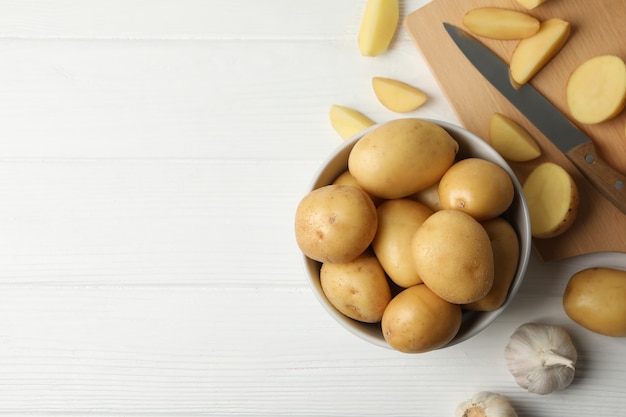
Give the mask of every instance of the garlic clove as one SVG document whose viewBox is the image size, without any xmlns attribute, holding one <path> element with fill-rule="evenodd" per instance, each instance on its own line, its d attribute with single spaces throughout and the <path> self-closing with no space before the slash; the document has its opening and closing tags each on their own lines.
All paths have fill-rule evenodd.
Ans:
<svg viewBox="0 0 626 417">
<path fill-rule="evenodd" d="M 517 417 L 517 414 L 509 400 L 505 397 L 499 394 L 487 391 L 483 391 L 474 395 L 471 399 L 459 404 L 455 410 L 455 417 Z"/>
<path fill-rule="evenodd" d="M 505 357 L 508 368 L 518 384 L 532 393 L 544 395 L 554 391 L 563 389 L 570 385 L 574 377 L 577 352 L 567 332 L 562 327 L 536 323 L 526 323 L 519 327 L 511 336 L 508 344 L 505 349 Z"/>
</svg>

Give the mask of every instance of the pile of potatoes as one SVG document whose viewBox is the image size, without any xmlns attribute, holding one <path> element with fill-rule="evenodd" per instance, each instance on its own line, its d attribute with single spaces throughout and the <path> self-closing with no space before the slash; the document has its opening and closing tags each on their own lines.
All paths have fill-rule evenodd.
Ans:
<svg viewBox="0 0 626 417">
<path fill-rule="evenodd" d="M 392 348 L 409 353 L 425 352 L 442 347 L 452 340 L 460 329 L 463 310 L 492 311 L 503 305 L 517 269 L 520 245 L 517 234 L 504 215 L 514 199 L 513 182 L 506 171 L 494 163 L 478 158 L 457 159 L 459 145 L 446 130 L 431 122 L 415 118 L 404 118 L 390 121 L 369 131 L 356 142 L 348 158 L 348 169 L 331 184 L 313 190 L 300 201 L 295 214 L 295 234 L 298 245 L 306 256 L 321 263 L 320 284 L 327 299 L 338 311 L 355 320 L 368 323 L 380 323 L 383 337 Z"/>
</svg>

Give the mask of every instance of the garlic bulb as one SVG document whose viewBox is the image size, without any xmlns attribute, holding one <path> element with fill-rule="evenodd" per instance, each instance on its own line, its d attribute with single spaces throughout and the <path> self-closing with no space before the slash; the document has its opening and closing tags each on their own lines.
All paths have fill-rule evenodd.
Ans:
<svg viewBox="0 0 626 417">
<path fill-rule="evenodd" d="M 455 417 L 517 417 L 517 414 L 509 400 L 505 397 L 499 394 L 487 391 L 483 391 L 473 396 L 470 400 L 460 403 L 455 410 Z"/>
<path fill-rule="evenodd" d="M 508 344 L 505 349 L 505 357 L 509 370 L 519 385 L 532 393 L 544 395 L 567 387 L 573 381 L 575 370 L 574 366 L 577 359 L 577 352 L 567 332 L 561 327 L 550 325 L 534 323 L 528 323 L 520 326 L 512 335 Z"/>
</svg>

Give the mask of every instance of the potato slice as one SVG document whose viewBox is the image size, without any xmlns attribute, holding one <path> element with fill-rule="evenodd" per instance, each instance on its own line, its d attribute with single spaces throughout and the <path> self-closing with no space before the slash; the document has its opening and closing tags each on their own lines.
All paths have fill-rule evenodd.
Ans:
<svg viewBox="0 0 626 417">
<path fill-rule="evenodd" d="M 523 190 L 528 206 L 531 223 L 531 231 L 534 238 L 548 238 L 560 235 L 569 229 L 574 223 L 578 210 L 579 196 L 577 187 L 573 179 L 565 169 L 553 162 L 544 162 L 533 169 L 523 185 Z"/>
<path fill-rule="evenodd" d="M 361 113 L 349 107 L 338 105 L 332 105 L 329 113 L 331 125 L 336 132 L 344 139 L 347 139 L 367 128 L 374 125 L 376 123 Z"/>
<path fill-rule="evenodd" d="M 541 149 L 530 133 L 516 122 L 500 113 L 494 113 L 490 121 L 489 134 L 489 141 L 493 148 L 505 158 L 511 161 L 518 162 L 526 162 L 541 156 Z"/>
<path fill-rule="evenodd" d="M 540 21 L 536 18 L 525 13 L 519 11 L 495 7 L 479 7 L 472 9 L 466 13 L 463 19 L 463 24 L 467 27 L 469 31 L 476 35 L 499 40 L 521 39 L 529 37 L 535 34 L 540 29 Z"/>
<path fill-rule="evenodd" d="M 372 80 L 372 86 L 375 94 L 378 99 L 385 107 L 394 112 L 400 113 L 404 113 L 412 111 L 418 108 L 426 101 L 427 97 L 422 91 L 406 83 L 393 79 L 381 77 L 374 77 Z"/>
<path fill-rule="evenodd" d="M 572 73 L 569 78 L 566 89 L 567 104 L 573 118 L 582 123 L 589 124 L 599 123 L 613 118 L 622 111 L 626 102 L 626 65 L 620 57 L 613 55 L 601 55 L 590 58 L 577 67 Z"/>
<path fill-rule="evenodd" d="M 546 2 L 548 0 L 516 0 L 517 2 L 518 3 L 527 9 L 532 9 Z"/>
<path fill-rule="evenodd" d="M 386 51 L 395 33 L 399 18 L 399 7 L 398 0 L 368 0 L 365 9 L 358 36 L 358 43 L 361 54 L 365 56 L 376 56 Z"/>
<path fill-rule="evenodd" d="M 510 64 L 510 71 L 511 77 L 515 83 L 522 85 L 526 83 L 535 75 L 559 52 L 566 42 L 569 37 L 571 26 L 568 22 L 558 18 L 551 18 L 541 23 L 539 31 L 532 36 L 521 40 L 512 53 Z"/>
</svg>

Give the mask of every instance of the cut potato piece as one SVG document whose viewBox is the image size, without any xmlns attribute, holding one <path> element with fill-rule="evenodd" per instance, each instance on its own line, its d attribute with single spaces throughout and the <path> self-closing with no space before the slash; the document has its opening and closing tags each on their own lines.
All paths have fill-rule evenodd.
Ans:
<svg viewBox="0 0 626 417">
<path fill-rule="evenodd" d="M 548 238 L 557 236 L 568 230 L 574 222 L 578 211 L 579 196 L 577 187 L 574 181 L 567 171 L 558 165 L 550 162 L 544 162 L 533 169 L 523 185 L 523 190 L 528 206 L 531 223 L 531 231 L 534 238 Z"/>
<path fill-rule="evenodd" d="M 516 0 L 519 4 L 528 9 L 532 9 L 546 2 L 548 0 Z"/>
<path fill-rule="evenodd" d="M 347 139 L 367 128 L 376 124 L 366 116 L 359 112 L 351 108 L 338 105 L 332 105 L 329 113 L 331 125 L 334 129 L 343 139 Z"/>
<path fill-rule="evenodd" d="M 558 53 L 564 45 L 569 37 L 571 26 L 568 22 L 558 18 L 551 18 L 541 23 L 539 31 L 532 36 L 521 40 L 514 50 L 511 57 L 510 68 L 511 77 L 515 83 L 522 85 L 526 83 Z"/>
<path fill-rule="evenodd" d="M 412 111 L 418 108 L 426 101 L 427 97 L 422 91 L 408 84 L 397 80 L 381 77 L 373 77 L 372 84 L 375 95 L 382 104 L 391 111 L 399 113 L 404 113 Z"/>
<path fill-rule="evenodd" d="M 469 31 L 476 35 L 499 40 L 524 39 L 533 35 L 540 29 L 540 21 L 536 18 L 525 13 L 519 11 L 494 7 L 481 7 L 473 9 L 466 13 L 463 19 L 463 24 L 467 27 Z"/>
<path fill-rule="evenodd" d="M 505 158 L 511 161 L 518 162 L 525 162 L 536 158 L 541 155 L 541 149 L 530 133 L 516 122 L 500 113 L 494 113 L 491 119 L 489 130 L 489 140 L 493 148 Z"/>
<path fill-rule="evenodd" d="M 368 0 L 365 9 L 358 36 L 358 43 L 361 54 L 365 56 L 376 56 L 386 51 L 392 39 L 399 21 L 399 7 L 398 0 Z"/>
<path fill-rule="evenodd" d="M 569 77 L 566 90 L 567 104 L 573 118 L 582 123 L 589 124 L 599 123 L 613 118 L 622 111 L 626 102 L 626 65 L 622 59 L 614 55 L 602 55 L 590 58 L 577 67 Z"/>
</svg>

